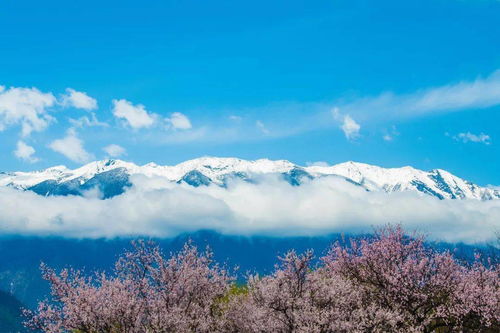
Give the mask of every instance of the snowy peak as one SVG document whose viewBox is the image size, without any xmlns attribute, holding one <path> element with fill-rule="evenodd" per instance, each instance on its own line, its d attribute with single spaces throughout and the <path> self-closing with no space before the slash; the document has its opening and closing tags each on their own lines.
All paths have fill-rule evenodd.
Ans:
<svg viewBox="0 0 500 333">
<path fill-rule="evenodd" d="M 223 158 L 203 157 L 196 159 L 190 160 L 179 164 L 174 167 L 178 168 L 192 170 L 211 170 L 215 172 L 227 172 L 242 171 L 258 173 L 265 173 L 284 172 L 294 167 L 294 164 L 285 160 L 280 160 L 274 161 L 267 159 L 262 159 L 251 161 L 234 158 Z"/>
<path fill-rule="evenodd" d="M 124 169 L 130 172 L 138 168 L 135 164 L 119 160 L 112 159 L 108 159 L 104 160 L 92 162 L 72 171 L 71 175 L 68 179 L 81 178 L 85 179 L 89 179 L 93 177 L 98 174 L 106 172 L 112 170 L 120 168 Z"/>
<path fill-rule="evenodd" d="M 195 170 L 201 173 L 216 182 L 221 183 L 228 175 L 235 174 L 245 175 L 260 174 L 285 173 L 296 167 L 293 163 L 285 160 L 280 160 L 274 161 L 267 159 L 262 159 L 251 161 L 234 158 L 223 158 L 203 157 L 196 159 L 190 160 L 179 164 L 173 167 L 184 174 L 190 171 Z"/>
<path fill-rule="evenodd" d="M 495 198 L 500 198 L 500 193 L 496 190 L 488 188 L 482 188 L 472 183 L 462 179 L 442 169 L 437 169 L 427 172 L 408 166 L 397 168 L 384 168 L 368 164 L 353 162 L 345 162 L 329 167 L 312 167 L 306 168 L 308 171 L 326 174 L 339 175 L 351 180 L 363 186 L 368 190 L 373 191 L 377 191 L 382 190 L 386 192 L 415 191 L 423 193 L 437 197 L 441 199 L 474 199 L 487 200 Z"/>
<path fill-rule="evenodd" d="M 80 195 L 85 191 L 96 187 L 100 189 L 104 198 L 121 194 L 130 186 L 129 177 L 137 174 L 149 177 L 161 177 L 171 182 L 184 183 L 195 187 L 211 185 L 226 186 L 227 180 L 236 177 L 245 181 L 256 182 L 259 175 L 272 174 L 280 175 L 282 179 L 295 186 L 299 186 L 304 182 L 317 178 L 330 176 L 341 177 L 370 191 L 396 192 L 410 191 L 432 196 L 442 199 L 470 199 L 483 200 L 500 199 L 500 192 L 496 189 L 481 187 L 451 174 L 445 170 L 437 169 L 427 172 L 408 166 L 397 168 L 387 168 L 351 161 L 331 166 L 313 166 L 303 167 L 284 160 L 261 159 L 252 161 L 235 158 L 202 157 L 171 166 L 166 166 L 150 163 L 140 166 L 133 163 L 112 159 L 92 162 L 74 170 L 70 170 L 63 166 L 58 166 L 35 172 L 0 173 L 0 186 L 8 186 L 24 190 L 30 190 L 43 195 Z"/>
</svg>

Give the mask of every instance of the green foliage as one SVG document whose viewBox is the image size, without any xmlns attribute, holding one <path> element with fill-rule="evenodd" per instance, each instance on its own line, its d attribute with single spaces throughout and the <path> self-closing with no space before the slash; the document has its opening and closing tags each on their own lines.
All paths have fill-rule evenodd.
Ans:
<svg viewBox="0 0 500 333">
<path fill-rule="evenodd" d="M 241 284 L 235 283 L 233 284 L 232 284 L 228 292 L 220 299 L 220 303 L 225 304 L 229 303 L 230 300 L 234 297 L 238 296 L 247 295 L 248 293 L 248 286 L 245 284 Z"/>
</svg>

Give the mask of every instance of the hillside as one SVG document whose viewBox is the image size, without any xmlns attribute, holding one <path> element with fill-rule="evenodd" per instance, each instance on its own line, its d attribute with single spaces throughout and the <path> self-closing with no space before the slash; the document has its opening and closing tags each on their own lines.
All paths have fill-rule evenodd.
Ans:
<svg viewBox="0 0 500 333">
<path fill-rule="evenodd" d="M 22 320 L 21 310 L 22 306 L 21 302 L 11 295 L 7 293 L 0 290 L 0 333 L 7 333 L 26 332 L 22 325 Z"/>
</svg>

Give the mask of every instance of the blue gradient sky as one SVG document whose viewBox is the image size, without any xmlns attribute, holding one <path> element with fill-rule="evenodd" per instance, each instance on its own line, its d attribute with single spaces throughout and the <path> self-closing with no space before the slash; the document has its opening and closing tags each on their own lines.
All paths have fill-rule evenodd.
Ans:
<svg viewBox="0 0 500 333">
<path fill-rule="evenodd" d="M 41 1 L 5 0 L 0 3 L 0 86 L 35 88 L 60 100 L 68 87 L 85 93 L 97 101 L 99 108 L 91 111 L 55 104 L 43 111 L 54 119 L 44 129 L 21 136 L 22 120 L 5 124 L 0 134 L 0 170 L 33 170 L 59 164 L 75 167 L 89 160 L 109 156 L 102 149 L 112 143 L 121 146 L 126 152 L 118 157 L 141 164 L 153 161 L 160 164 L 170 164 L 205 155 L 285 159 L 301 164 L 318 161 L 334 163 L 352 160 L 390 167 L 409 165 L 423 169 L 442 168 L 480 184 L 500 184 L 500 73 L 500 2 L 464 0 L 374 1 L 191 1 Z M 112 100 L 124 99 L 136 106 L 141 103 L 150 116 L 156 119 L 154 125 L 136 129 L 114 115 Z M 71 158 L 54 149 L 53 142 L 70 136 L 77 138 L 88 158 Z M 162 126 L 174 112 L 189 118 L 190 128 Z M 91 116 L 92 112 L 105 126 L 76 126 L 69 120 Z M 17 158 L 13 152 L 20 141 L 34 149 L 29 158 Z M 345 133 L 346 115 L 360 127 Z"/>
</svg>

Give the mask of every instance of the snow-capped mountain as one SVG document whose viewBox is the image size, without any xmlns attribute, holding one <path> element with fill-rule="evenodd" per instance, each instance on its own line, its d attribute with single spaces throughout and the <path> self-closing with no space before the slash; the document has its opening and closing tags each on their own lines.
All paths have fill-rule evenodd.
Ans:
<svg viewBox="0 0 500 333">
<path fill-rule="evenodd" d="M 194 186 L 212 185 L 226 186 L 228 180 L 235 177 L 251 182 L 257 182 L 260 175 L 277 174 L 292 185 L 298 186 L 305 182 L 321 177 L 340 177 L 369 191 L 383 191 L 388 192 L 413 191 L 443 199 L 470 199 L 483 200 L 500 199 L 500 191 L 492 188 L 481 187 L 451 174 L 444 170 L 437 169 L 427 172 L 410 167 L 394 168 L 386 168 L 355 162 L 348 162 L 330 166 L 313 166 L 303 167 L 284 160 L 274 160 L 262 159 L 251 161 L 234 158 L 222 158 L 205 157 L 187 161 L 174 166 L 163 166 L 152 163 L 141 166 L 119 160 L 105 160 L 93 162 L 73 170 L 58 166 L 35 172 L 22 172 L 0 173 L 0 186 L 8 186 L 24 190 L 30 190 L 42 195 L 78 195 L 97 186 L 106 198 L 121 194 L 131 185 L 130 176 L 138 174 L 150 177 L 161 177 L 171 182 L 184 183 Z"/>
</svg>

